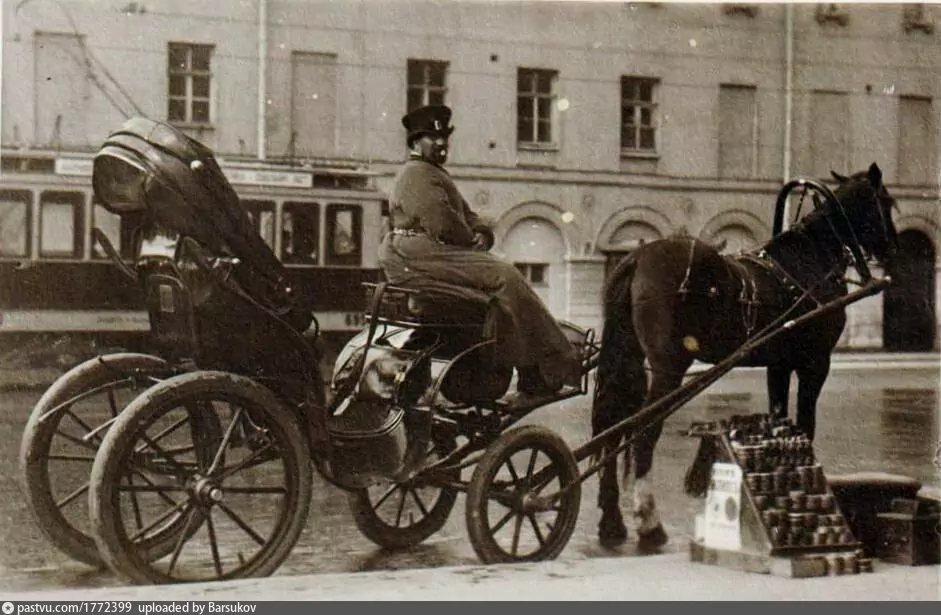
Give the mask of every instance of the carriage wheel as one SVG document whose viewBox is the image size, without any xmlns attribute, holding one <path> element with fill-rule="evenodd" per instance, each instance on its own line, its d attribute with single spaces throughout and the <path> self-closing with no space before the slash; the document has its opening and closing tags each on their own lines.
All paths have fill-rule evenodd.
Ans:
<svg viewBox="0 0 941 615">
<path fill-rule="evenodd" d="M 565 442 L 553 432 L 543 427 L 528 424 L 503 433 L 486 452 L 475 469 L 468 491 L 466 509 L 466 522 L 472 545 L 479 558 L 485 563 L 536 561 L 555 558 L 564 549 L 574 530 L 579 510 L 581 493 L 577 463 Z"/>
<path fill-rule="evenodd" d="M 312 479 L 309 452 L 297 420 L 272 392 L 247 378 L 220 372 L 193 372 L 168 379 L 145 392 L 125 409 L 102 442 L 92 470 L 89 503 L 92 526 L 101 557 L 114 571 L 137 583 L 187 582 L 265 576 L 275 571 L 289 554 L 305 525 L 310 504 Z M 184 525 L 166 556 L 154 560 L 137 545 L 142 537 L 161 532 L 168 523 Z"/>
<path fill-rule="evenodd" d="M 427 481 L 420 474 L 405 483 L 381 482 L 367 488 L 349 492 L 348 500 L 355 523 L 363 535 L 380 547 L 388 549 L 405 549 L 419 544 L 442 528 L 447 521 L 455 503 L 458 492 L 454 489 L 441 487 Z M 440 453 L 453 450 L 453 442 L 448 447 L 436 446 L 429 452 L 429 460 L 438 459 Z M 459 481 L 461 471 L 457 470 L 448 477 Z"/>
<path fill-rule="evenodd" d="M 88 478 L 102 437 L 118 414 L 136 396 L 169 372 L 166 361 L 154 356 L 130 353 L 119 353 L 90 359 L 66 372 L 43 394 L 31 413 L 23 434 L 20 450 L 20 480 L 30 509 L 41 532 L 58 549 L 75 560 L 97 567 L 104 566 L 90 531 L 87 504 Z M 157 540 L 143 546 L 156 554 L 168 545 Z"/>
</svg>

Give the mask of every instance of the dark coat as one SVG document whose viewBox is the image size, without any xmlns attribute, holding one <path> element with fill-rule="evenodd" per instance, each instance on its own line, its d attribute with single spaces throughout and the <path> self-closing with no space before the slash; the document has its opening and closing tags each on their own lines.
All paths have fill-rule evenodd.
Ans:
<svg viewBox="0 0 941 615">
<path fill-rule="evenodd" d="M 447 172 L 437 166 L 422 160 L 411 159 L 407 162 L 397 175 L 390 195 L 390 215 L 393 228 L 414 231 L 419 234 L 411 236 L 388 233 L 380 246 L 379 263 L 392 283 L 433 290 L 476 301 L 493 301 L 499 310 L 497 358 L 515 367 L 537 368 L 545 381 L 554 386 L 573 379 L 579 370 L 575 352 L 562 330 L 516 267 L 486 252 L 473 249 L 475 232 L 487 228 L 479 216 L 472 211 Z"/>
</svg>

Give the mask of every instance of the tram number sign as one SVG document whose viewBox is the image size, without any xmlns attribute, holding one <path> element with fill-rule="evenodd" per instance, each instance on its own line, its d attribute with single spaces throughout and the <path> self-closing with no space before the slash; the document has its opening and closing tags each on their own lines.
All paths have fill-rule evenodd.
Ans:
<svg viewBox="0 0 941 615">
<path fill-rule="evenodd" d="M 709 487 L 706 500 L 704 539 L 706 546 L 729 550 L 737 550 L 741 548 L 741 508 L 742 468 L 735 463 L 715 463 L 712 467 Z"/>
</svg>

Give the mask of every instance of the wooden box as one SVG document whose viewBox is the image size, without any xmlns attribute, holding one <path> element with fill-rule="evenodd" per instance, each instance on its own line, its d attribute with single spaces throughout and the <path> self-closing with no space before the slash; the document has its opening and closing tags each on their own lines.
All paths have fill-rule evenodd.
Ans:
<svg viewBox="0 0 941 615">
<path fill-rule="evenodd" d="M 911 566 L 922 565 L 936 565 L 941 563 L 941 517 L 937 508 L 933 502 L 920 499 L 897 499 L 893 501 L 891 512 L 877 513 L 877 556 L 884 561 Z"/>
</svg>

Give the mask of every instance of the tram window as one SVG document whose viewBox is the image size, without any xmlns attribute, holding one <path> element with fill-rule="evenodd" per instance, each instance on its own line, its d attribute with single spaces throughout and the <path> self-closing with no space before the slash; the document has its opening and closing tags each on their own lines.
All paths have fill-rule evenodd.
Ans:
<svg viewBox="0 0 941 615">
<path fill-rule="evenodd" d="M 30 219 L 30 193 L 26 191 L 0 191 L 0 257 L 20 257 L 29 255 Z"/>
<path fill-rule="evenodd" d="M 81 250 L 82 208 L 84 197 L 83 193 L 61 192 L 44 192 L 41 197 L 40 206 L 40 255 L 45 256 L 65 258 L 79 258 L 82 254 Z"/>
<path fill-rule="evenodd" d="M 261 236 L 267 245 L 273 250 L 274 248 L 275 226 L 274 222 L 275 212 L 275 207 L 272 201 L 242 200 L 242 204 L 253 224 L 255 229 Z"/>
<path fill-rule="evenodd" d="M 101 230 L 115 248 L 120 250 L 121 242 L 121 217 L 104 209 L 100 204 L 94 204 L 92 223 L 93 227 Z M 92 253 L 94 258 L 107 258 L 106 254 L 96 240 L 92 237 Z"/>
<path fill-rule="evenodd" d="M 360 206 L 340 204 L 329 204 L 327 211 L 326 228 L 327 234 L 326 265 L 360 266 L 362 261 L 362 212 Z"/>
<path fill-rule="evenodd" d="M 309 202 L 286 202 L 283 209 L 282 247 L 283 253 L 282 260 L 287 263 L 304 264 L 314 265 L 319 264 L 319 247 L 320 213 L 318 204 Z"/>
</svg>

